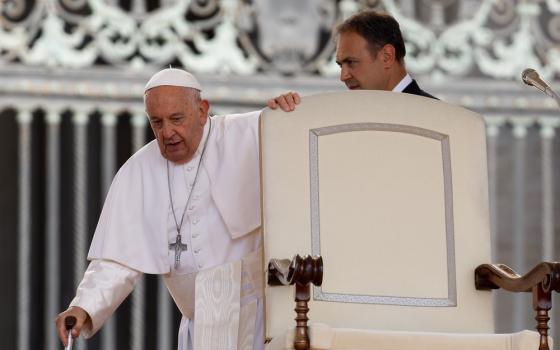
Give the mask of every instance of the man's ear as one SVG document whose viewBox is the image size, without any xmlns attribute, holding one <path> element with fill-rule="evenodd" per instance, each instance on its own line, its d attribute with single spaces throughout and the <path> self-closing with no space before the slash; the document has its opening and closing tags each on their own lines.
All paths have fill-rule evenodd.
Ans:
<svg viewBox="0 0 560 350">
<path fill-rule="evenodd" d="M 204 125 L 208 116 L 209 105 L 209 101 L 204 99 L 202 99 L 199 104 L 199 117 L 202 125 Z"/>
<path fill-rule="evenodd" d="M 396 51 L 393 45 L 389 44 L 385 44 L 380 50 L 379 53 L 383 63 L 386 68 L 390 68 L 395 62 L 395 51 Z"/>
</svg>

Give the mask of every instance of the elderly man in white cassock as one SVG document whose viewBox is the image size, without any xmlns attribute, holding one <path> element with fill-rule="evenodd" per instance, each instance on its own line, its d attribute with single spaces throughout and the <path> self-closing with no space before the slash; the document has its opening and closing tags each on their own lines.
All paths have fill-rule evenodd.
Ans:
<svg viewBox="0 0 560 350">
<path fill-rule="evenodd" d="M 68 334 L 63 323 L 66 317 L 75 316 L 77 321 L 70 333 L 74 338 L 81 334 L 88 338 L 98 331 L 113 312 L 132 291 L 137 280 L 145 273 L 161 275 L 182 315 L 178 339 L 179 350 L 229 349 L 264 348 L 261 255 L 258 132 L 259 111 L 246 114 L 208 117 L 209 102 L 200 98 L 201 88 L 195 77 L 185 71 L 169 68 L 156 73 L 146 85 L 144 98 L 147 115 L 156 139 L 142 148 L 125 163 L 114 178 L 103 208 L 87 257 L 91 261 L 68 309 L 57 316 L 56 325 L 60 339 L 66 346 Z"/>
</svg>

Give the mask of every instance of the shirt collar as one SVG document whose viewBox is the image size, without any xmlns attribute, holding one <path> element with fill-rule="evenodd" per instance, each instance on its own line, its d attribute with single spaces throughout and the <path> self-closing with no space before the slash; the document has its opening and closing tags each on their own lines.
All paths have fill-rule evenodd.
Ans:
<svg viewBox="0 0 560 350">
<path fill-rule="evenodd" d="M 395 92 L 402 92 L 411 82 L 412 84 L 412 79 L 410 75 L 407 73 L 403 79 L 394 87 L 392 91 Z"/>
</svg>

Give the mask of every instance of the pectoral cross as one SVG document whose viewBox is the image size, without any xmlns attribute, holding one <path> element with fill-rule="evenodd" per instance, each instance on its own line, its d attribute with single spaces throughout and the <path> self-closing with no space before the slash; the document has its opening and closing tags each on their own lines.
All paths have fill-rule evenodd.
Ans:
<svg viewBox="0 0 560 350">
<path fill-rule="evenodd" d="M 180 259 L 182 251 L 186 251 L 187 249 L 187 244 L 183 244 L 181 240 L 181 236 L 179 233 L 176 237 L 176 241 L 173 243 L 169 244 L 169 248 L 170 250 L 174 250 L 175 256 L 174 263 L 174 267 L 176 270 L 179 266 Z"/>
</svg>

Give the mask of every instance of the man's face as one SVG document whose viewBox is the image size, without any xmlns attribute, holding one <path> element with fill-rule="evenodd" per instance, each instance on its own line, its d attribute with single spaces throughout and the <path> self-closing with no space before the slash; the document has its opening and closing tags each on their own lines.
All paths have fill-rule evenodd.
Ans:
<svg viewBox="0 0 560 350">
<path fill-rule="evenodd" d="M 181 164 L 189 161 L 195 153 L 202 138 L 204 126 L 207 120 L 208 102 L 197 98 L 196 90 L 181 87 L 169 86 L 159 86 L 146 91 L 145 102 L 146 111 L 152 129 L 157 140 L 160 151 L 163 157 L 172 162 Z"/>
<path fill-rule="evenodd" d="M 379 50 L 376 55 L 372 54 L 365 39 L 355 32 L 344 32 L 339 34 L 337 43 L 336 62 L 341 67 L 340 79 L 350 89 L 383 90 L 389 90 L 388 86 L 389 80 L 389 73 L 386 62 L 383 59 L 383 49 Z"/>
</svg>

